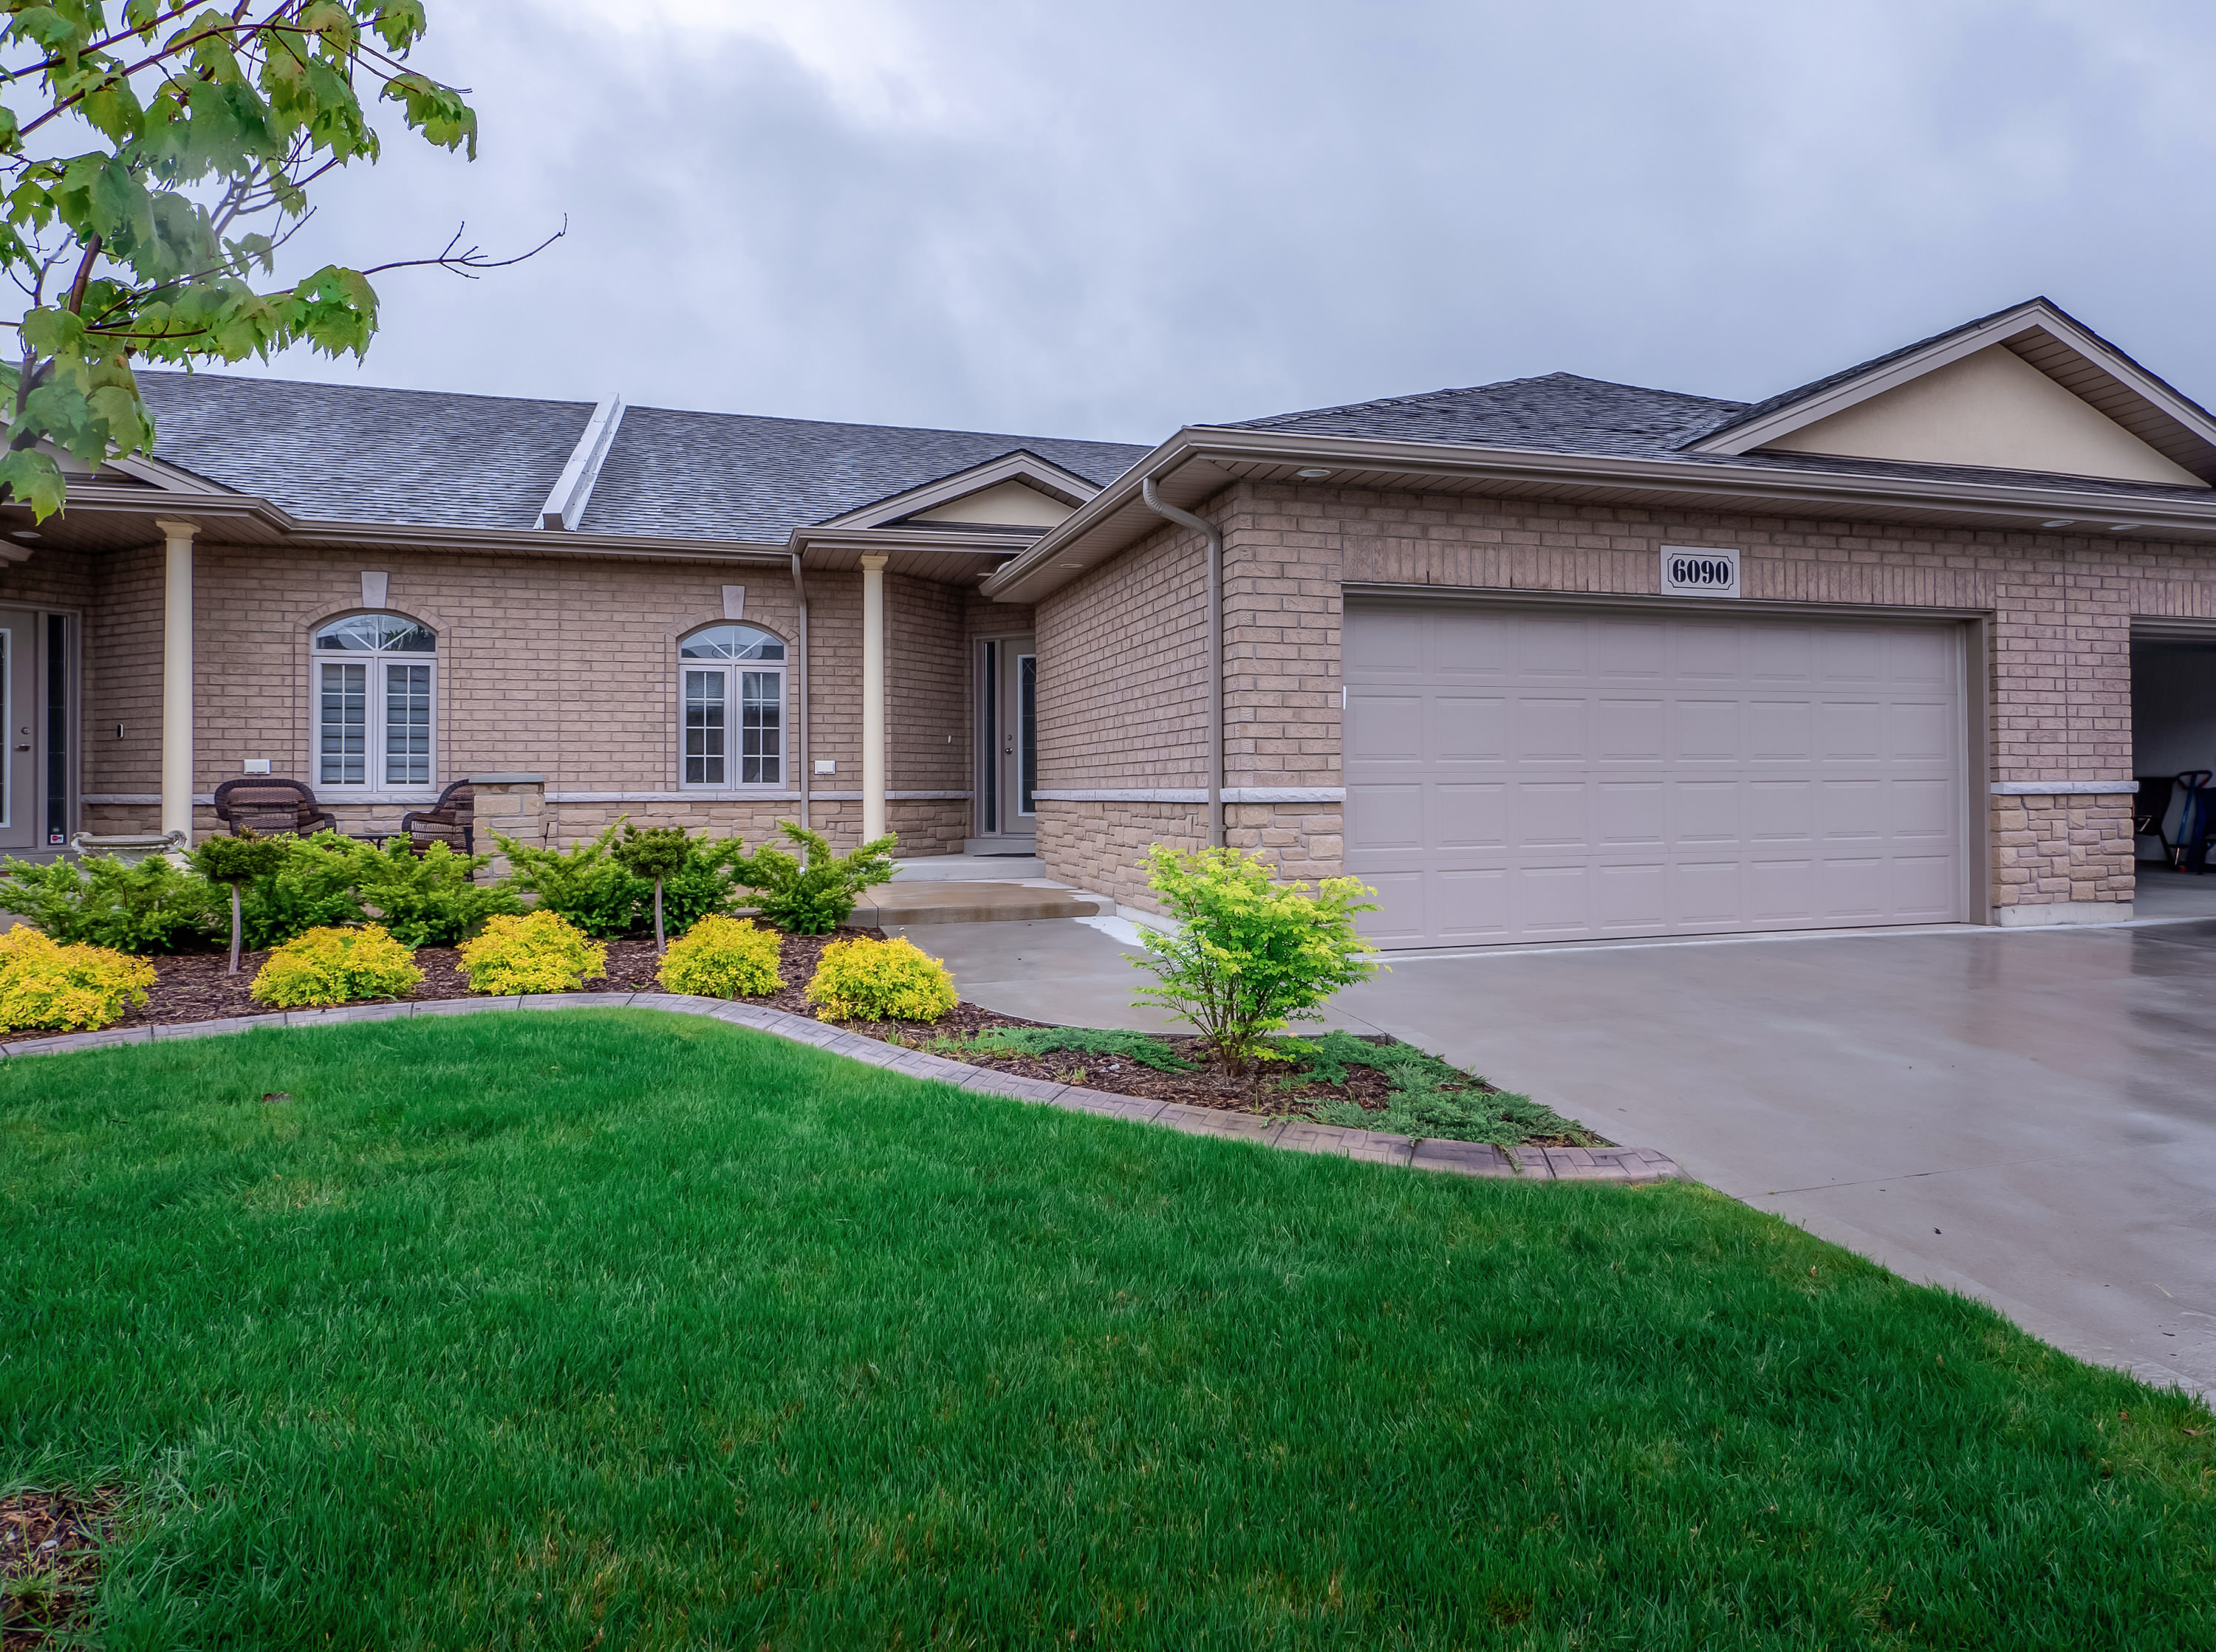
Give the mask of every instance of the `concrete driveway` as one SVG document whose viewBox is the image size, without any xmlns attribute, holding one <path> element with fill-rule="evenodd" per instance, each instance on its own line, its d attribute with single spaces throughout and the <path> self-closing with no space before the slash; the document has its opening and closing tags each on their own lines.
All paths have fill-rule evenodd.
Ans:
<svg viewBox="0 0 2216 1652">
<path fill-rule="evenodd" d="M 1512 949 L 1395 959 L 1391 973 L 1342 994 L 1331 1007 L 1339 1025 L 1390 1033 L 1539 1098 L 1617 1141 L 1663 1150 L 1708 1184 L 1883 1262 L 1906 1276 L 1963 1289 L 2080 1357 L 2216 1393 L 2216 920 L 2102 929 L 1839 934 L 1816 937 Z M 1013 1015 L 1093 1025 L 1161 1026 L 1160 1018 L 1126 1007 L 1137 973 L 1113 922 L 1064 921 L 920 926 L 908 932 L 955 969 L 965 997 Z"/>
</svg>

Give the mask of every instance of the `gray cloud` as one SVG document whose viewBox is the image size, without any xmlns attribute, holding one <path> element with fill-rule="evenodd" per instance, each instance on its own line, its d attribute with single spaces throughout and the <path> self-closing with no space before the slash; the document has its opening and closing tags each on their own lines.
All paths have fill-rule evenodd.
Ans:
<svg viewBox="0 0 2216 1652">
<path fill-rule="evenodd" d="M 628 33 L 600 32 L 580 0 L 435 0 L 424 66 L 476 89 L 484 155 L 471 167 L 391 137 L 386 159 L 335 188 L 295 259 L 368 261 L 435 246 L 460 218 L 491 248 L 524 246 L 568 213 L 569 236 L 534 262 L 471 285 L 426 273 L 385 278 L 385 329 L 358 376 L 371 382 L 737 410 L 1153 441 L 1181 424 L 1561 369 L 1712 395 L 1757 396 L 2041 290 L 2204 400 L 2216 396 L 2216 343 L 2198 323 L 2212 231 L 2200 203 L 2216 140 L 2216 28 L 2202 8 L 2163 3 L 1649 3 L 1018 4 L 1010 0 L 829 0 L 805 10 L 731 0 L 638 3 Z M 288 357 L 286 376 L 353 378 L 355 367 Z"/>
</svg>

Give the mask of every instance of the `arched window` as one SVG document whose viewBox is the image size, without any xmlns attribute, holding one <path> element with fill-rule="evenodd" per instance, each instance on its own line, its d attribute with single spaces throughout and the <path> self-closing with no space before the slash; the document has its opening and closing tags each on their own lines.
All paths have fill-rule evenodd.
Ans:
<svg viewBox="0 0 2216 1652">
<path fill-rule="evenodd" d="M 685 638 L 680 644 L 680 728 L 681 777 L 684 786 L 721 789 L 738 785 L 778 785 L 784 783 L 785 643 L 772 634 L 746 624 L 727 623 L 706 628 Z"/>
<path fill-rule="evenodd" d="M 435 636 L 420 622 L 396 613 L 357 614 L 325 624 L 313 634 L 317 787 L 363 789 L 422 788 L 433 784 L 433 719 Z"/>
</svg>

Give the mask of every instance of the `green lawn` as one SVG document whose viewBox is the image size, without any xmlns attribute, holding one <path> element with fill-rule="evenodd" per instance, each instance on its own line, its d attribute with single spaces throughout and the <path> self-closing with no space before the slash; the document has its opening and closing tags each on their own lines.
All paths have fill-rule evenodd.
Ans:
<svg viewBox="0 0 2216 1652">
<path fill-rule="evenodd" d="M 2071 1361 L 1964 1300 L 1917 1287 L 1708 1192 L 1466 1182 L 1187 1137 L 956 1091 L 698 1019 L 610 1011 L 471 1016 L 225 1037 L 0 1064 L 0 1483 L 128 1485 L 132 1514 L 105 1575 L 99 1626 L 108 1647 L 1520 1647 L 2185 1646 L 2216 1640 L 2216 1446 L 2206 1409 Z"/>
</svg>

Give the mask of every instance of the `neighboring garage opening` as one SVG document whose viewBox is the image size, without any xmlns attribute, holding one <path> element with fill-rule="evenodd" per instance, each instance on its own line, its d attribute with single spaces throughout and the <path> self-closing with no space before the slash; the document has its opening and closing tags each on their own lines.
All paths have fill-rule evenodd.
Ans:
<svg viewBox="0 0 2216 1652">
<path fill-rule="evenodd" d="M 1379 891 L 1365 931 L 1388 949 L 1983 920 L 1972 899 L 1970 735 L 1962 623 L 1729 611 L 1349 596 L 1345 623 L 1346 870 Z"/>
<path fill-rule="evenodd" d="M 2131 645 L 2133 771 L 2142 789 L 2135 801 L 2140 826 L 2160 827 L 2136 834 L 2136 857 L 2145 875 L 2164 866 L 2175 866 L 2180 857 L 2186 800 L 2177 777 L 2195 771 L 2216 770 L 2216 627 L 2204 632 L 2166 629 L 2149 634 L 2135 630 Z M 2216 794 L 2213 794 L 2211 814 L 2216 814 Z"/>
</svg>

